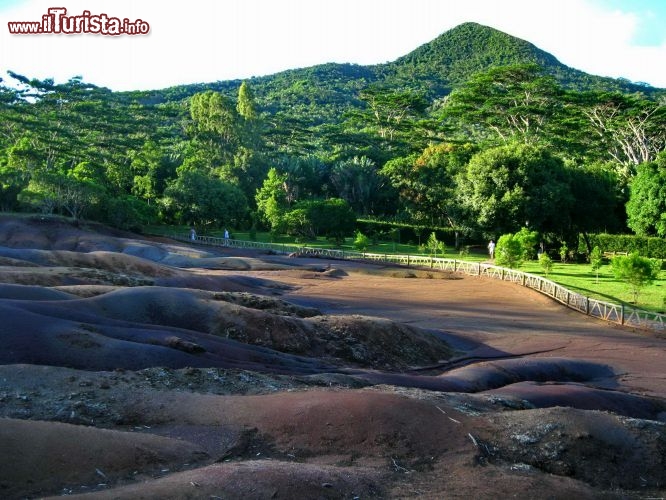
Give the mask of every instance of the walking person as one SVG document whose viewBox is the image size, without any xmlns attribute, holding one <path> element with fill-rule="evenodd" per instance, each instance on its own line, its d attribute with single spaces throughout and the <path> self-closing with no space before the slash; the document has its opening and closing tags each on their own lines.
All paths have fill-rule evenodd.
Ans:
<svg viewBox="0 0 666 500">
<path fill-rule="evenodd" d="M 488 245 L 488 250 L 490 258 L 490 259 L 494 259 L 495 244 L 494 240 L 491 239 Z"/>
</svg>

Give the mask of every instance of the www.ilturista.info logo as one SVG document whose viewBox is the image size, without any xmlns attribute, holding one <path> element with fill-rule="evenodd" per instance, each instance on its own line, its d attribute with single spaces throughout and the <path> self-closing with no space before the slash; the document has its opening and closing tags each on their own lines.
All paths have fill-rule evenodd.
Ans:
<svg viewBox="0 0 666 500">
<path fill-rule="evenodd" d="M 85 9 L 81 15 L 67 16 L 67 9 L 63 7 L 53 7 L 48 9 L 48 13 L 43 15 L 41 21 L 21 21 L 7 22 L 10 34 L 34 35 L 39 34 L 91 34 L 117 36 L 122 35 L 147 35 L 151 29 L 149 23 L 140 19 L 132 21 L 126 18 L 121 19 L 103 14 L 92 14 Z"/>
</svg>

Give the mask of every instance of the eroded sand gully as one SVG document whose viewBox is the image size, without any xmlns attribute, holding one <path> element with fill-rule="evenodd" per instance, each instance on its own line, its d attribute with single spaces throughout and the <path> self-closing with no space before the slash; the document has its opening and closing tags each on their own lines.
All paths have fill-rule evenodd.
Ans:
<svg viewBox="0 0 666 500">
<path fill-rule="evenodd" d="M 0 418 L 0 497 L 19 498 L 67 494 L 109 498 L 414 498 L 656 498 L 666 495 L 666 340 L 658 335 L 626 330 L 572 312 L 531 290 L 485 278 L 409 273 L 399 269 L 197 247 L 113 232 L 100 227 L 78 228 L 60 219 L 0 217 Z"/>
</svg>

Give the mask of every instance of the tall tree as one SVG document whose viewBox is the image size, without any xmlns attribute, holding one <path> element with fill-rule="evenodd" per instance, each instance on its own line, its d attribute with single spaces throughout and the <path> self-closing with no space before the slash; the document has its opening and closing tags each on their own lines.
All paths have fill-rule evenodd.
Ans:
<svg viewBox="0 0 666 500">
<path fill-rule="evenodd" d="M 105 194 L 104 187 L 89 178 L 85 173 L 86 165 L 80 165 L 77 170 L 66 173 L 55 171 L 40 171 L 31 177 L 27 187 L 20 192 L 19 198 L 22 202 L 43 213 L 52 213 L 57 210 L 75 219 L 80 219 L 89 210 L 103 201 Z"/>
<path fill-rule="evenodd" d="M 191 135 L 201 144 L 208 157 L 212 167 L 232 161 L 240 141 L 239 116 L 233 103 L 230 99 L 218 92 L 206 91 L 194 95 L 190 102 L 190 112 L 192 123 L 190 130 Z"/>
<path fill-rule="evenodd" d="M 657 154 L 666 148 L 666 102 L 649 100 L 642 96 L 617 93 L 594 93 L 589 96 L 591 104 L 581 110 L 589 121 L 590 130 L 595 134 L 610 160 L 616 162 L 620 174 L 628 180 L 633 174 L 637 165 L 655 160 Z"/>
<path fill-rule="evenodd" d="M 280 228 L 282 221 L 282 217 L 290 205 L 287 194 L 287 189 L 285 185 L 287 178 L 286 174 L 280 174 L 277 169 L 273 167 L 269 170 L 261 188 L 257 191 L 256 198 L 257 210 L 262 219 L 270 226 L 272 231 L 276 231 Z"/>
<path fill-rule="evenodd" d="M 655 161 L 643 163 L 638 166 L 636 175 L 630 185 L 630 197 L 626 206 L 629 227 L 639 235 L 644 236 L 653 236 L 666 237 L 666 151 L 659 154 Z"/>
<path fill-rule="evenodd" d="M 424 134 L 415 134 L 416 130 L 420 132 L 419 122 L 423 117 L 428 104 L 423 93 L 410 89 L 402 89 L 384 88 L 377 86 L 370 86 L 359 92 L 359 97 L 365 104 L 365 109 L 349 113 L 348 123 L 354 128 L 366 133 L 370 133 L 380 139 L 380 145 L 382 149 L 402 151 L 411 149 L 411 143 L 421 143 Z"/>
<path fill-rule="evenodd" d="M 241 142 L 244 148 L 252 151 L 255 156 L 260 156 L 264 149 L 264 122 L 259 113 L 257 103 L 252 90 L 248 82 L 244 80 L 239 88 L 236 108 L 240 118 L 240 128 Z"/>
<path fill-rule="evenodd" d="M 374 214 L 380 202 L 382 194 L 385 189 L 385 178 L 379 175 L 378 170 L 374 162 L 366 157 L 355 157 L 350 160 L 339 162 L 333 167 L 330 173 L 330 180 L 339 197 L 343 199 L 358 213 L 364 215 Z"/>
<path fill-rule="evenodd" d="M 442 109 L 442 119 L 446 122 L 451 120 L 462 125 L 468 138 L 472 137 L 479 141 L 492 140 L 505 144 L 515 141 L 531 144 L 547 141 L 551 122 L 558 110 L 561 91 L 553 78 L 545 75 L 540 66 L 527 64 L 494 68 L 475 75 L 466 83 L 451 93 Z"/>
<path fill-rule="evenodd" d="M 205 227 L 237 226 L 247 216 L 247 204 L 244 194 L 237 187 L 196 169 L 188 168 L 179 168 L 177 178 L 169 182 L 163 197 L 160 201 L 165 213 L 171 220 L 181 224 L 193 224 Z"/>
<path fill-rule="evenodd" d="M 449 143 L 428 146 L 421 154 L 387 162 L 381 172 L 390 179 L 391 184 L 399 191 L 401 199 L 415 222 L 426 223 L 434 225 L 445 225 L 459 230 L 465 223 L 463 206 L 456 200 L 457 178 L 464 170 L 475 151 L 475 147 L 471 145 L 457 145 Z M 456 232 L 456 239 L 461 235 Z"/>
<path fill-rule="evenodd" d="M 568 169 L 570 179 L 571 193 L 575 202 L 575 209 L 571 211 L 571 226 L 568 232 L 569 236 L 564 239 L 572 242 L 578 234 L 582 235 L 587 247 L 588 253 L 592 251 L 591 241 L 588 235 L 595 232 L 618 232 L 624 230 L 624 200 L 617 173 L 605 164 L 593 163 L 592 164 Z"/>
<path fill-rule="evenodd" d="M 130 167 L 133 178 L 131 193 L 144 200 L 149 204 L 153 203 L 163 192 L 166 186 L 167 180 L 175 176 L 177 165 L 177 158 L 167 153 L 153 140 L 147 140 L 140 149 L 133 154 Z"/>
<path fill-rule="evenodd" d="M 330 189 L 329 182 L 329 170 L 328 165 L 318 158 L 313 156 L 299 157 L 288 155 L 284 155 L 277 158 L 273 163 L 278 173 L 283 174 L 283 189 L 285 193 L 287 202 L 291 204 L 303 199 L 317 197 L 326 197 Z"/>
<path fill-rule="evenodd" d="M 238 99 L 235 105 L 231 99 L 218 92 L 210 91 L 198 93 L 190 99 L 190 113 L 192 121 L 189 128 L 191 139 L 188 155 L 196 156 L 200 168 L 209 170 L 216 176 L 241 188 L 248 199 L 252 199 L 267 171 L 266 160 L 263 154 L 262 125 L 250 87 L 247 82 L 242 82 L 238 92 Z"/>
<path fill-rule="evenodd" d="M 237 111 L 242 118 L 248 121 L 256 120 L 257 116 L 256 104 L 253 93 L 248 83 L 244 80 L 239 88 L 238 94 Z"/>
<path fill-rule="evenodd" d="M 513 144 L 485 150 L 472 157 L 466 170 L 459 178 L 458 198 L 463 207 L 469 210 L 479 228 L 490 234 L 514 233 L 524 226 L 542 233 L 563 233 L 570 224 L 570 214 L 574 201 L 571 195 L 568 175 L 562 160 L 548 152 L 547 149 L 521 144 Z"/>
</svg>

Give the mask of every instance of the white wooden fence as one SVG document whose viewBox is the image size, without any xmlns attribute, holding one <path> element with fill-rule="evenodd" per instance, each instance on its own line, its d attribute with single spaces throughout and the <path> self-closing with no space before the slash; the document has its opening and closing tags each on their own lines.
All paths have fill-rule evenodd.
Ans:
<svg viewBox="0 0 666 500">
<path fill-rule="evenodd" d="M 194 241 L 189 235 L 170 235 L 173 239 L 190 241 L 207 245 L 246 249 L 262 249 L 282 253 L 331 259 L 365 261 L 396 264 L 412 267 L 429 268 L 460 273 L 475 276 L 484 276 L 505 281 L 509 281 L 539 291 L 570 308 L 590 316 L 611 322 L 637 328 L 658 331 L 666 331 L 666 315 L 642 310 L 620 304 L 616 304 L 591 298 L 570 290 L 548 279 L 535 275 L 486 263 L 472 262 L 463 260 L 414 255 L 381 254 L 300 246 L 274 243 L 267 243 L 203 236 L 196 236 Z"/>
</svg>

